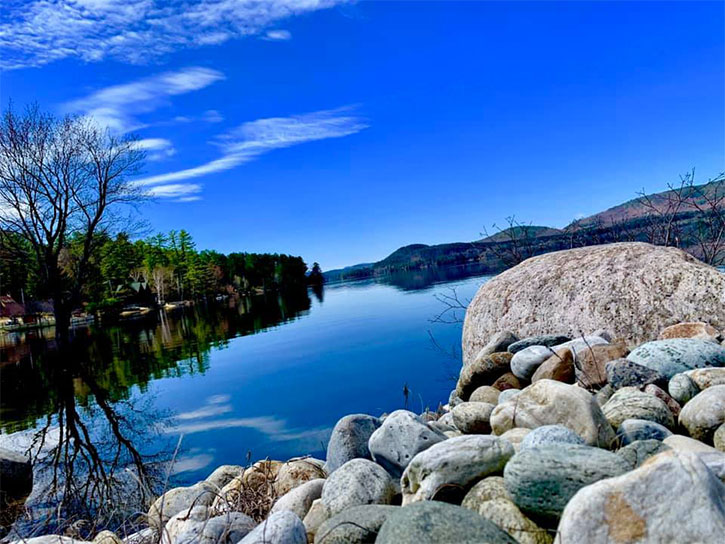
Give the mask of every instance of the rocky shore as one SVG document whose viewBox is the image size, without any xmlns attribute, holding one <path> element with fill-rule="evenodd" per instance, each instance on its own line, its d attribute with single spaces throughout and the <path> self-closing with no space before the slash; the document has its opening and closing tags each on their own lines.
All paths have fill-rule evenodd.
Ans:
<svg viewBox="0 0 725 544">
<path fill-rule="evenodd" d="M 631 297 L 602 312 L 591 311 L 582 319 L 588 334 L 572 334 L 572 325 L 554 329 L 547 318 L 542 330 L 535 330 L 525 311 L 516 310 L 527 326 L 510 330 L 477 320 L 483 298 L 480 291 L 469 310 L 463 339 L 466 356 L 457 383 L 445 405 L 419 415 L 402 409 L 384 415 L 351 414 L 339 420 L 331 433 L 325 461 L 309 457 L 260 461 L 251 466 L 222 466 L 194 486 L 171 489 L 157 499 L 146 514 L 147 528 L 122 540 L 108 531 L 97 535 L 93 543 L 236 544 L 374 543 L 385 544 L 465 543 L 641 543 L 678 542 L 721 543 L 725 538 L 725 345 L 719 318 L 684 321 L 671 317 L 696 313 L 696 299 L 671 312 L 666 306 L 689 289 L 725 298 L 714 269 L 694 279 L 687 267 L 700 265 L 677 255 L 681 262 L 655 274 L 640 266 L 630 270 L 633 276 L 648 279 L 635 298 L 659 305 L 649 322 L 627 314 L 635 305 Z M 48 536 L 26 540 L 30 543 L 80 543 L 68 537 Z M 525 303 L 544 311 L 535 297 L 548 297 L 549 291 L 527 293 Z M 633 248 L 639 252 L 643 244 L 619 244 L 614 260 Z M 601 315 L 620 315 L 616 326 L 601 328 Z M 580 284 L 592 278 L 580 267 Z M 707 300 L 703 307 L 717 309 L 718 301 Z M 636 320 L 636 329 L 627 329 L 626 320 Z M 510 295 L 507 305 L 524 304 Z M 556 293 L 558 279 L 548 280 Z"/>
</svg>

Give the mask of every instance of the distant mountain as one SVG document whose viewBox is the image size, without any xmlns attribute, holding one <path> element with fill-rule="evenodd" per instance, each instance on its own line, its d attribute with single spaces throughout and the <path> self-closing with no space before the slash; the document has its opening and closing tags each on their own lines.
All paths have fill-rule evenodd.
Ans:
<svg viewBox="0 0 725 544">
<path fill-rule="evenodd" d="M 373 263 L 365 263 L 323 273 L 327 281 L 359 279 L 405 271 L 457 265 L 476 265 L 482 273 L 497 273 L 528 257 L 552 251 L 577 247 L 622 241 L 653 241 L 653 232 L 658 228 L 656 211 L 667 213 L 673 211 L 674 191 L 665 191 L 629 201 L 588 217 L 573 222 L 562 230 L 547 226 L 515 225 L 479 240 L 468 242 L 457 242 L 433 245 L 413 244 L 401 247 L 380 261 Z M 680 196 L 683 204 L 674 215 L 673 228 L 678 232 L 678 245 L 699 257 L 700 248 L 693 238 L 693 231 L 701 227 L 702 214 L 698 214 L 688 203 L 704 204 L 708 197 L 712 200 L 725 193 L 725 180 L 721 179 L 704 185 L 684 187 Z"/>
</svg>

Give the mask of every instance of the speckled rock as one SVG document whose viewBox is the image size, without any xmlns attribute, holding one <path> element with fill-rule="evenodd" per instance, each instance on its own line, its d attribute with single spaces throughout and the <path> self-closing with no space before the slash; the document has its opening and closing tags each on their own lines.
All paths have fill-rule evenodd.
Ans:
<svg viewBox="0 0 725 544">
<path fill-rule="evenodd" d="M 528 449 L 536 447 L 560 444 L 572 444 L 585 445 L 584 440 L 577 434 L 565 426 L 559 425 L 546 425 L 537 428 L 529 432 L 522 442 L 520 449 Z"/>
<path fill-rule="evenodd" d="M 686 372 L 685 374 L 693 380 L 700 390 L 706 389 L 714 385 L 725 385 L 725 368 L 705 368 L 703 369 L 698 369 Z"/>
<path fill-rule="evenodd" d="M 515 504 L 525 513 L 548 524 L 555 524 L 568 502 L 578 490 L 602 479 L 620 475 L 631 468 L 627 462 L 616 454 L 597 448 L 587 446 L 570 444 L 556 444 L 527 449 L 523 449 L 508 462 L 504 470 L 504 479 L 506 488 Z"/>
<path fill-rule="evenodd" d="M 725 452 L 725 423 L 716 430 L 713 436 L 713 443 L 715 448 L 721 451 Z"/>
<path fill-rule="evenodd" d="M 123 544 L 123 541 L 113 532 L 108 530 L 104 530 L 97 534 L 93 540 L 93 544 Z"/>
<path fill-rule="evenodd" d="M 615 440 L 614 432 L 592 395 L 582 388 L 551 380 L 540 380 L 525 389 L 515 398 L 497 406 L 491 416 L 491 425 L 495 434 L 499 435 L 514 427 L 521 427 L 533 429 L 545 425 L 561 424 L 569 428 L 583 438 L 587 444 L 608 448 Z"/>
<path fill-rule="evenodd" d="M 416 456 L 405 471 L 401 479 L 401 485 L 404 505 L 426 500 L 432 500 L 439 492 L 443 492 L 447 497 L 449 493 L 464 491 L 472 484 L 489 475 L 499 473 L 515 452 L 513 447 L 509 442 L 497 437 L 485 435 L 470 435 L 450 439 L 434 446 Z"/>
<path fill-rule="evenodd" d="M 684 453 L 675 454 L 666 452 L 649 459 L 642 467 L 621 476 L 597 482 L 579 491 L 567 505 L 558 528 L 556 543 L 585 542 L 589 544 L 602 544 L 616 542 L 692 542 L 713 543 L 720 542 L 725 532 L 725 487 L 695 455 Z"/>
<path fill-rule="evenodd" d="M 507 352 L 499 352 L 475 360 L 462 368 L 459 377 L 456 388 L 456 395 L 463 400 L 467 400 L 472 392 L 479 387 L 483 385 L 490 385 L 503 375 L 511 371 L 510 363 L 512 358 L 511 354 Z"/>
<path fill-rule="evenodd" d="M 492 387 L 493 387 L 503 392 L 504 391 L 510 389 L 522 389 L 525 383 L 518 379 L 514 374 L 510 372 L 506 372 L 498 378 L 492 383 Z"/>
<path fill-rule="evenodd" d="M 379 530 L 386 519 L 400 507 L 387 505 L 379 505 L 365 505 L 353 507 L 347 509 L 324 522 L 319 528 L 316 535 L 316 541 L 325 544 L 364 544 L 374 542 Z"/>
<path fill-rule="evenodd" d="M 617 430 L 617 436 L 621 445 L 624 446 L 636 441 L 652 439 L 662 441 L 673 434 L 669 429 L 653 421 L 638 419 L 625 419 L 619 426 Z"/>
<path fill-rule="evenodd" d="M 511 360 L 511 370 L 514 375 L 520 379 L 526 380 L 530 380 L 535 372 L 541 364 L 552 356 L 555 352 L 550 348 L 545 346 L 533 345 L 515 353 Z"/>
<path fill-rule="evenodd" d="M 244 472 L 244 467 L 237 465 L 222 465 L 215 469 L 206 479 L 206 481 L 221 490 L 226 485 L 235 478 L 241 476 Z"/>
<path fill-rule="evenodd" d="M 664 375 L 669 379 L 676 374 L 699 368 L 725 366 L 725 348 L 712 342 L 698 339 L 685 338 L 679 339 L 660 340 L 646 343 L 634 349 L 628 356 L 629 360 L 657 371 Z M 722 303 L 725 307 L 725 297 Z"/>
<path fill-rule="evenodd" d="M 671 450 L 671 448 L 659 440 L 650 439 L 634 441 L 620 449 L 615 453 L 628 462 L 633 469 L 642 465 L 647 459 L 665 451 Z"/>
<path fill-rule="evenodd" d="M 272 513 L 284 510 L 289 510 L 296 514 L 300 519 L 304 519 L 308 512 L 314 500 L 321 498 L 322 489 L 325 482 L 325 479 L 315 479 L 304 483 L 277 499 L 270 512 Z"/>
<path fill-rule="evenodd" d="M 686 404 L 690 400 L 700 392 L 699 386 L 685 373 L 678 373 L 669 380 L 668 389 L 670 396 L 682 406 Z"/>
<path fill-rule="evenodd" d="M 716 385 L 708 388 L 701 392 L 688 402 L 680 413 L 679 422 L 687 430 L 691 437 L 709 444 L 713 444 L 713 434 L 725 421 L 725 385 Z"/>
<path fill-rule="evenodd" d="M 423 423 L 411 412 L 404 410 L 397 410 L 389 415 L 378 429 L 371 436 L 368 444 L 374 460 L 383 467 L 395 478 L 399 478 L 405 468 L 416 454 L 445 439 L 445 435 Z"/>
<path fill-rule="evenodd" d="M 204 481 L 188 487 L 180 487 L 171 489 L 158 498 L 152 505 L 148 511 L 147 518 L 149 525 L 156 528 L 159 528 L 164 525 L 175 515 L 193 506 L 206 507 L 210 506 L 214 500 L 218 490 L 211 484 Z"/>
<path fill-rule="evenodd" d="M 681 408 L 680 404 L 676 401 L 667 393 L 661 388 L 653 384 L 649 384 L 644 387 L 643 391 L 648 394 L 652 395 L 658 398 L 664 402 L 668 407 L 675 418 L 677 418 L 681 412 Z"/>
<path fill-rule="evenodd" d="M 666 438 L 663 443 L 668 446 L 673 450 L 677 452 L 690 453 L 700 453 L 717 452 L 718 450 L 698 440 L 685 436 L 677 434 L 674 434 Z"/>
<path fill-rule="evenodd" d="M 354 459 L 347 462 L 330 476 L 324 483 L 321 498 L 323 504 L 332 516 L 349 507 L 367 504 L 390 504 L 395 494 L 395 488 L 389 474 L 380 465 L 364 459 Z"/>
<path fill-rule="evenodd" d="M 597 404 L 601 407 L 609 400 L 614 393 L 613 387 L 609 383 L 594 393 Z"/>
<path fill-rule="evenodd" d="M 540 346 L 553 347 L 562 344 L 571 340 L 571 337 L 564 335 L 555 335 L 538 335 L 525 338 L 509 345 L 507 350 L 511 353 L 514 354 L 532 346 Z"/>
<path fill-rule="evenodd" d="M 511 401 L 517 397 L 522 391 L 518 389 L 507 389 L 502 391 L 500 397 L 499 395 L 499 400 L 498 404 L 503 404 L 503 403 Z"/>
<path fill-rule="evenodd" d="M 532 383 L 544 379 L 550 379 L 566 383 L 574 383 L 575 379 L 575 375 L 574 358 L 573 353 L 570 349 L 565 348 L 559 350 L 543 362 L 536 370 L 531 378 Z"/>
<path fill-rule="evenodd" d="M 587 349 L 577 351 L 576 370 L 576 374 L 577 382 L 583 387 L 590 389 L 598 389 L 604 386 L 608 381 L 608 377 L 606 367 L 609 362 L 624 357 L 629 353 L 629 349 L 623 344 L 616 343 L 614 344 L 605 344 L 593 345 Z"/>
<path fill-rule="evenodd" d="M 311 543 L 315 541 L 316 534 L 320 526 L 332 516 L 329 511 L 322 502 L 320 498 L 312 502 L 312 504 L 307 514 L 303 520 L 303 524 L 306 532 L 307 540 Z"/>
<path fill-rule="evenodd" d="M 283 511 L 272 514 L 264 521 L 260 524 L 237 544 L 307 544 L 307 540 L 305 527 L 300 519 L 293 513 L 289 511 Z"/>
<path fill-rule="evenodd" d="M 667 384 L 667 379 L 664 375 L 657 371 L 633 362 L 623 358 L 619 358 L 608 362 L 605 366 L 605 371 L 606 379 L 615 391 L 624 387 L 643 387 L 649 384 L 654 384 L 665 387 Z"/>
<path fill-rule="evenodd" d="M 230 512 L 225 514 L 209 519 L 197 524 L 180 534 L 173 542 L 173 544 L 210 544 L 233 543 L 238 542 L 252 531 L 258 525 L 251 518 L 240 512 Z"/>
<path fill-rule="evenodd" d="M 679 249 L 634 242 L 600 245 L 550 253 L 532 258 L 496 276 L 481 287 L 468 307 L 463 328 L 463 361 L 470 361 L 497 331 L 503 328 L 515 331 L 520 335 L 546 334 L 559 331 L 573 337 L 583 332 L 605 328 L 628 343 L 640 343 L 656 337 L 664 327 L 680 322 L 697 320 L 704 315 L 716 329 L 725 326 L 725 276 L 716 269 L 702 263 Z"/>
<path fill-rule="evenodd" d="M 465 434 L 488 434 L 491 432 L 490 419 L 491 414 L 495 406 L 492 404 L 484 402 L 467 402 L 453 408 L 452 412 L 453 416 L 453 420 L 456 428 Z"/>
<path fill-rule="evenodd" d="M 505 487 L 503 477 L 497 476 L 491 476 L 479 482 L 466 494 L 461 505 L 477 513 L 490 521 L 505 531 L 521 544 L 550 544 L 553 540 L 553 536 L 539 527 L 530 519 L 524 515 L 512 501 Z"/>
<path fill-rule="evenodd" d="M 170 518 L 165 524 L 161 534 L 160 544 L 170 544 L 175 543 L 180 534 L 187 531 L 193 531 L 200 532 L 202 524 L 209 518 L 209 510 L 208 506 L 193 506 L 190 508 L 185 508 Z"/>
<path fill-rule="evenodd" d="M 348 461 L 355 458 L 362 458 L 371 459 L 368 443 L 370 436 L 382 424 L 378 418 L 363 414 L 352 414 L 341 418 L 334 427 L 328 444 L 326 467 L 327 472 L 331 473 Z"/>
<path fill-rule="evenodd" d="M 607 345 L 608 341 L 601 337 L 594 335 L 585 335 L 583 336 L 579 335 L 573 339 L 553 347 L 555 351 L 562 349 L 567 349 L 571 350 L 577 359 L 581 358 L 585 353 L 591 351 L 595 346 L 602 345 Z"/>
<path fill-rule="evenodd" d="M 645 393 L 634 387 L 625 387 L 615 392 L 602 408 L 604 415 L 612 426 L 616 430 L 623 421 L 629 419 L 641 419 L 656 422 L 670 429 L 674 427 L 675 421 L 672 413 L 664 402 L 655 396 Z"/>
<path fill-rule="evenodd" d="M 284 463 L 280 468 L 273 484 L 275 492 L 278 496 L 282 496 L 302 484 L 309 481 L 322 478 L 323 480 L 327 475 L 323 469 L 316 463 L 303 458 L 296 458 Z"/>
<path fill-rule="evenodd" d="M 659 339 L 692 338 L 707 340 L 713 342 L 717 342 L 720 335 L 717 330 L 708 324 L 703 322 L 689 322 L 687 323 L 681 323 L 667 327 L 660 332 Z"/>
<path fill-rule="evenodd" d="M 500 438 L 507 441 L 513 445 L 515 451 L 519 451 L 521 443 L 524 439 L 531 431 L 530 429 L 520 428 L 513 428 L 500 435 Z"/>
<path fill-rule="evenodd" d="M 491 386 L 481 386 L 476 389 L 471 395 L 469 399 L 470 402 L 482 402 L 489 403 L 495 405 L 498 403 L 498 399 L 501 391 Z"/>
<path fill-rule="evenodd" d="M 474 512 L 456 505 L 433 501 L 427 501 L 401 508 L 392 513 L 383 524 L 376 540 L 375 544 L 412 544 L 435 543 L 477 544 L 516 544 L 515 540 L 494 524 Z"/>
</svg>

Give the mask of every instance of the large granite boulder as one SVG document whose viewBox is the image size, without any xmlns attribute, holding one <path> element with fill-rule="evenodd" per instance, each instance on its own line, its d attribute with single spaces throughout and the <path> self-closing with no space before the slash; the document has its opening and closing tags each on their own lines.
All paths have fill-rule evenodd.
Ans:
<svg viewBox="0 0 725 544">
<path fill-rule="evenodd" d="M 603 328 L 629 343 L 640 343 L 657 337 L 660 331 L 670 325 L 688 321 L 704 321 L 718 329 L 725 328 L 725 275 L 676 248 L 658 247 L 643 243 L 617 243 L 555 252 L 531 258 L 493 278 L 481 287 L 469 306 L 465 317 L 462 343 L 464 363 L 470 362 L 498 331 L 505 329 L 514 331 L 521 336 L 564 333 L 574 337 Z"/>
</svg>

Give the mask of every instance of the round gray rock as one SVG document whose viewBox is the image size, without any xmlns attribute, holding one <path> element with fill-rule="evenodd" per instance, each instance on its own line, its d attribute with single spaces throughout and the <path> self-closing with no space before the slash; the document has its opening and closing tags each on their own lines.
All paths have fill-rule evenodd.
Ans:
<svg viewBox="0 0 725 544">
<path fill-rule="evenodd" d="M 297 515 L 300 519 L 304 519 L 310 508 L 314 500 L 320 499 L 325 479 L 315 479 L 304 483 L 277 499 L 270 511 L 272 513 L 286 510 L 291 511 Z"/>
<path fill-rule="evenodd" d="M 330 515 L 334 515 L 350 507 L 367 504 L 390 504 L 395 494 L 395 488 L 389 474 L 379 465 L 371 461 L 363 459 L 354 459 L 344 464 L 325 481 L 321 496 L 321 501 Z"/>
<path fill-rule="evenodd" d="M 578 490 L 597 481 L 622 474 L 631 468 L 628 462 L 616 454 L 600 449 L 587 446 L 568 444 L 555 444 L 522 450 L 509 461 L 504 470 L 504 479 L 506 487 L 514 503 L 525 513 L 548 524 L 556 523 L 565 506 Z"/>
<path fill-rule="evenodd" d="M 325 467 L 328 474 L 332 473 L 349 460 L 356 458 L 371 459 L 368 442 L 374 431 L 380 427 L 381 423 L 378 418 L 363 414 L 352 414 L 341 418 L 334 427 L 327 448 L 327 459 Z"/>
<path fill-rule="evenodd" d="M 637 440 L 618 450 L 616 453 L 630 464 L 633 469 L 642 465 L 647 459 L 665 451 L 673 449 L 659 440 L 648 439 L 646 440 Z"/>
<path fill-rule="evenodd" d="M 557 335 L 541 335 L 531 336 L 515 342 L 509 345 L 507 349 L 510 353 L 514 354 L 527 348 L 533 346 L 542 346 L 553 347 L 571 340 L 570 336 L 562 335 Z"/>
<path fill-rule="evenodd" d="M 617 436 L 621 445 L 624 446 L 636 441 L 647 440 L 655 440 L 662 441 L 673 434 L 671 431 L 662 425 L 653 421 L 638 419 L 625 419 L 619 426 L 617 430 Z"/>
<path fill-rule="evenodd" d="M 307 544 L 307 537 L 305 528 L 301 520 L 293 513 L 289 511 L 283 511 L 272 514 L 241 540 L 237 544 Z"/>
<path fill-rule="evenodd" d="M 517 544 L 514 539 L 494 524 L 472 511 L 455 505 L 434 501 L 425 501 L 396 510 L 383 524 L 376 540 L 376 544 L 412 544 L 435 543 L 477 544 Z"/>
<path fill-rule="evenodd" d="M 317 530 L 315 542 L 322 544 L 362 544 L 374 542 L 381 527 L 387 518 L 401 507 L 386 505 L 363 505 L 349 508 L 327 520 Z"/>
<path fill-rule="evenodd" d="M 717 385 L 708 388 L 701 392 L 688 402 L 682 410 L 679 417 L 680 424 L 687 429 L 688 432 L 693 438 L 712 445 L 714 432 L 725 422 L 725 385 Z"/>
<path fill-rule="evenodd" d="M 502 404 L 512 400 L 522 392 L 518 389 L 507 389 L 503 391 L 499 394 L 498 404 Z"/>
<path fill-rule="evenodd" d="M 174 540 L 174 544 L 206 544 L 237 543 L 254 529 L 258 524 L 248 516 L 239 512 L 230 512 L 204 521 L 183 532 Z"/>
<path fill-rule="evenodd" d="M 662 387 L 666 386 L 667 381 L 666 377 L 657 371 L 633 362 L 624 358 L 608 362 L 605 366 L 608 383 L 616 390 L 629 386 L 639 387 L 649 384 L 655 384 Z"/>
<path fill-rule="evenodd" d="M 406 410 L 397 410 L 388 415 L 382 425 L 369 438 L 369 448 L 375 462 L 383 467 L 395 478 L 399 478 L 405 468 L 416 454 L 446 439 L 445 435 L 420 421 L 416 415 Z"/>
<path fill-rule="evenodd" d="M 668 379 L 679 373 L 700 368 L 725 366 L 725 347 L 705 340 L 688 338 L 678 338 L 648 342 L 636 348 L 628 355 L 627 359 L 658 372 Z"/>
<path fill-rule="evenodd" d="M 463 361 L 470 361 L 498 330 L 505 329 L 527 336 L 542 334 L 563 333 L 573 337 L 602 328 L 610 330 L 615 336 L 633 344 L 656 338 L 660 331 L 667 326 L 684 321 L 699 321 L 706 315 L 711 325 L 719 329 L 725 328 L 725 275 L 678 249 L 634 242 L 593 246 L 551 253 L 531 258 L 491 279 L 480 288 L 467 310 L 463 330 Z"/>
<path fill-rule="evenodd" d="M 528 433 L 521 443 L 519 451 L 536 447 L 557 444 L 572 444 L 585 445 L 584 440 L 577 434 L 563 425 L 545 425 L 534 429 Z"/>
<path fill-rule="evenodd" d="M 669 380 L 668 389 L 670 396 L 682 406 L 686 404 L 690 400 L 700 392 L 700 390 L 696 383 L 685 373 L 678 373 Z"/>
<path fill-rule="evenodd" d="M 484 402 L 466 402 L 454 407 L 451 411 L 455 427 L 465 434 L 488 434 L 491 432 L 490 419 L 491 414 L 495 406 L 492 404 Z"/>
<path fill-rule="evenodd" d="M 614 393 L 610 399 L 602 406 L 602 410 L 607 420 L 616 430 L 623 421 L 630 419 L 642 419 L 658 423 L 668 428 L 673 428 L 675 423 L 674 416 L 665 402 L 653 395 L 645 393 L 634 387 L 624 387 Z"/>
<path fill-rule="evenodd" d="M 539 346 L 535 345 L 526 348 L 514 354 L 511 360 L 511 371 L 517 378 L 529 381 L 540 365 L 555 353 L 551 348 L 544 346 Z"/>
</svg>

